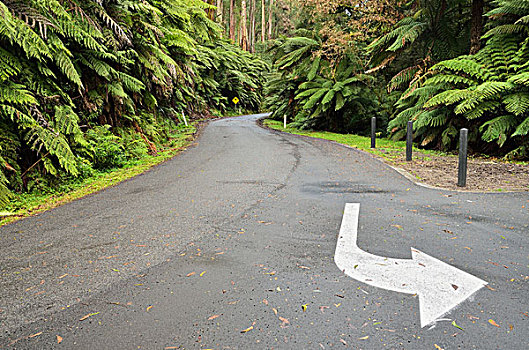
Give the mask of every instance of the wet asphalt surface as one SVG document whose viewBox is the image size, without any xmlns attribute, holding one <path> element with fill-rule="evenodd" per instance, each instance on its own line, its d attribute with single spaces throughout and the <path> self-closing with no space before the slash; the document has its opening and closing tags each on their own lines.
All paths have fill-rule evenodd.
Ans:
<svg viewBox="0 0 529 350">
<path fill-rule="evenodd" d="M 529 343 L 529 193 L 478 194 L 433 190 L 415 185 L 390 168 L 363 153 L 333 143 L 270 131 L 256 126 L 257 115 L 213 121 L 189 150 L 144 174 L 119 185 L 42 214 L 0 228 L 0 347 L 23 349 L 405 349 L 528 349 Z M 482 288 L 432 327 L 420 327 L 418 297 L 374 288 L 343 275 L 332 259 L 346 202 L 361 203 L 358 246 L 375 255 L 409 259 L 411 246 L 488 282 L 490 288 Z"/>
</svg>

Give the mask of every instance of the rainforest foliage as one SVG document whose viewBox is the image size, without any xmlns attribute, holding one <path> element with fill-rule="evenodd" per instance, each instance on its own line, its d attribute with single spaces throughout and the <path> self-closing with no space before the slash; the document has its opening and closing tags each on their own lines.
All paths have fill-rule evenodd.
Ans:
<svg viewBox="0 0 529 350">
<path fill-rule="evenodd" d="M 202 0 L 0 0 L 0 204 L 6 203 L 11 193 L 53 187 L 54 182 L 90 176 L 94 170 L 103 170 L 121 166 L 129 159 L 156 152 L 160 145 L 167 144 L 182 125 L 183 114 L 186 118 L 213 114 L 220 115 L 235 107 L 231 101 L 236 95 L 241 102 L 237 109 L 258 110 L 268 64 L 223 38 L 222 27 L 206 14 L 215 8 Z"/>
<path fill-rule="evenodd" d="M 521 159 L 529 159 L 529 0 L 422 0 L 402 1 L 380 0 L 366 1 L 348 0 L 293 0 L 295 28 L 288 36 L 276 38 L 268 48 L 274 68 L 266 88 L 266 105 L 278 121 L 285 116 L 296 127 L 361 134 L 368 132 L 370 118 L 376 115 L 381 133 L 395 139 L 404 139 L 406 122 L 414 120 L 414 139 L 423 147 L 451 150 L 456 148 L 460 128 L 469 128 L 470 148 L 476 152 Z"/>
</svg>

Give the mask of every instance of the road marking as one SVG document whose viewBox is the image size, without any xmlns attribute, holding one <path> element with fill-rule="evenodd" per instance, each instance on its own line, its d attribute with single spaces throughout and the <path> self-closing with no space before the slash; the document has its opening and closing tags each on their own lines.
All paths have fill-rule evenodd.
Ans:
<svg viewBox="0 0 529 350">
<path fill-rule="evenodd" d="M 421 328 L 431 324 L 468 298 L 489 283 L 432 257 L 414 248 L 411 248 L 412 259 L 393 259 L 371 254 L 360 249 L 357 244 L 357 235 L 360 203 L 347 203 L 345 209 L 335 253 L 335 262 L 339 269 L 354 279 L 379 288 L 410 294 L 417 294 L 419 298 Z"/>
</svg>

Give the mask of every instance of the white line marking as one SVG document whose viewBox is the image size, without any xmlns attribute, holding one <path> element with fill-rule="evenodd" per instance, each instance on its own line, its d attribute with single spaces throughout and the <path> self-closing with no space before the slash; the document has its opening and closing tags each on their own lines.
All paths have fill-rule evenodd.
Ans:
<svg viewBox="0 0 529 350">
<path fill-rule="evenodd" d="M 360 249 L 357 244 L 357 234 L 360 203 L 347 203 L 345 209 L 335 254 L 335 262 L 339 269 L 354 279 L 379 288 L 410 294 L 417 294 L 419 298 L 421 328 L 431 324 L 454 308 L 488 283 L 474 276 L 432 257 L 411 247 L 412 259 L 394 259 L 374 255 Z"/>
</svg>

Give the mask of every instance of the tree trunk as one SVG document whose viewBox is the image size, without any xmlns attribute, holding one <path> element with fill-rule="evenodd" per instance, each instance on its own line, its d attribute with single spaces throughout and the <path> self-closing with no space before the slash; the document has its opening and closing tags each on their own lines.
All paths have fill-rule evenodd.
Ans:
<svg viewBox="0 0 529 350">
<path fill-rule="evenodd" d="M 266 11 L 265 4 L 265 0 L 262 0 L 262 7 L 261 11 L 262 15 L 261 30 L 261 41 L 264 42 L 265 42 L 266 21 L 266 15 L 265 17 Z"/>
<path fill-rule="evenodd" d="M 271 40 L 272 38 L 272 31 L 273 9 L 274 0 L 270 0 L 269 8 L 269 12 L 268 29 L 268 40 Z"/>
<path fill-rule="evenodd" d="M 214 19 L 215 21 L 215 10 L 213 9 L 207 9 L 206 12 L 209 19 L 213 21 Z M 204 0 L 206 3 L 213 6 L 215 1 L 216 0 Z"/>
<path fill-rule="evenodd" d="M 218 23 L 223 24 L 223 0 L 217 0 L 217 7 L 216 14 Z"/>
<path fill-rule="evenodd" d="M 235 0 L 230 0 L 230 9 L 229 16 L 230 20 L 229 27 L 229 35 L 230 39 L 233 43 L 237 42 L 235 40 L 236 33 L 235 32 L 235 8 L 234 10 L 235 4 Z"/>
<path fill-rule="evenodd" d="M 255 22 L 256 4 L 256 0 L 250 0 L 250 14 L 249 43 L 249 49 L 251 53 L 255 53 L 255 29 L 256 25 Z"/>
<path fill-rule="evenodd" d="M 248 51 L 248 47 L 247 28 L 247 5 L 246 0 L 242 0 L 241 3 L 241 16 L 240 27 L 241 31 L 240 40 L 240 45 L 243 50 Z"/>
<path fill-rule="evenodd" d="M 470 54 L 476 54 L 480 49 L 481 45 L 480 41 L 483 29 L 483 18 L 484 4 L 484 0 L 473 0 L 472 3 L 471 31 Z"/>
</svg>

